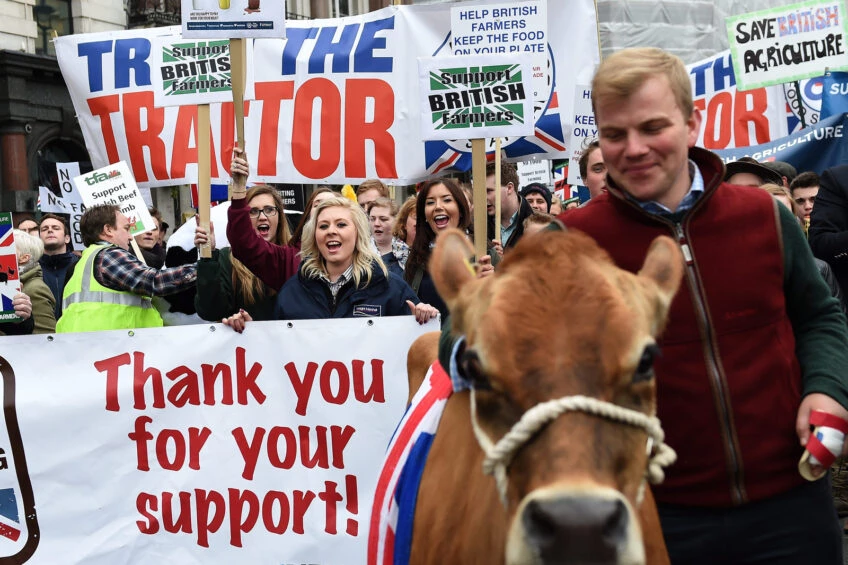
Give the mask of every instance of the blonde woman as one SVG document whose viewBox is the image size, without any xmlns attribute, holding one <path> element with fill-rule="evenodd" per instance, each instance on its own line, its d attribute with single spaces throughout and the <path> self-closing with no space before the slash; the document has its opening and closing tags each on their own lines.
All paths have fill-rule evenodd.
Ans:
<svg viewBox="0 0 848 565">
<path fill-rule="evenodd" d="M 389 272 L 371 245 L 368 219 L 359 206 L 345 198 L 333 198 L 320 203 L 316 208 L 313 221 L 307 223 L 304 229 L 301 254 L 302 260 L 298 274 L 285 284 L 277 297 L 275 315 L 276 319 L 312 319 L 413 315 L 420 324 L 438 315 L 437 309 L 427 304 L 420 303 L 412 289 L 398 276 Z M 239 332 L 243 331 L 245 323 L 253 318 L 246 312 L 240 312 L 223 322 Z"/>
</svg>

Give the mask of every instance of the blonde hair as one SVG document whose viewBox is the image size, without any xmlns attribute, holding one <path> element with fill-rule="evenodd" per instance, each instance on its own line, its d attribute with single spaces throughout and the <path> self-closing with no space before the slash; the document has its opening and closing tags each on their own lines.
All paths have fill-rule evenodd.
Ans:
<svg viewBox="0 0 848 565">
<path fill-rule="evenodd" d="M 244 303 L 248 305 L 255 304 L 266 297 L 276 295 L 276 289 L 268 287 L 257 277 L 240 261 L 236 257 L 231 255 L 233 288 L 242 295 Z M 283 246 L 288 244 L 291 234 L 288 223 L 285 217 L 284 204 L 282 199 L 276 189 L 267 185 L 258 185 L 250 188 L 245 195 L 247 204 L 255 197 L 266 194 L 271 196 L 277 209 L 278 221 L 277 229 L 270 242 Z"/>
<path fill-rule="evenodd" d="M 647 79 L 662 75 L 667 78 L 677 104 L 688 120 L 694 109 L 690 77 L 681 59 L 661 49 L 652 47 L 641 48 L 629 48 L 615 53 L 604 59 L 598 68 L 592 82 L 592 106 L 597 116 L 598 101 L 605 100 L 619 101 L 627 98 L 639 89 Z"/>
<path fill-rule="evenodd" d="M 353 273 L 355 284 L 359 288 L 361 280 L 365 279 L 366 285 L 370 283 L 374 263 L 383 271 L 384 275 L 388 278 L 388 272 L 378 253 L 372 248 L 370 236 L 370 225 L 367 217 L 361 207 L 346 198 L 334 197 L 320 203 L 316 206 L 312 220 L 304 225 L 301 253 L 303 273 L 309 278 L 315 278 L 328 275 L 325 261 L 319 252 L 315 236 L 316 229 L 321 212 L 326 209 L 334 207 L 340 207 L 349 211 L 356 231 L 356 239 L 352 257 Z"/>
<path fill-rule="evenodd" d="M 792 197 L 791 192 L 785 186 L 772 183 L 765 183 L 757 187 L 770 193 L 774 197 L 785 197 L 790 204 L 790 211 L 801 221 L 803 221 L 803 215 L 801 209 Z"/>
<path fill-rule="evenodd" d="M 15 244 L 16 254 L 19 260 L 24 254 L 28 254 L 32 257 L 29 262 L 23 266 L 19 265 L 19 269 L 21 274 L 25 273 L 38 264 L 39 259 L 41 258 L 44 252 L 44 246 L 40 237 L 34 236 L 23 230 L 17 229 L 13 229 L 13 235 Z"/>
</svg>

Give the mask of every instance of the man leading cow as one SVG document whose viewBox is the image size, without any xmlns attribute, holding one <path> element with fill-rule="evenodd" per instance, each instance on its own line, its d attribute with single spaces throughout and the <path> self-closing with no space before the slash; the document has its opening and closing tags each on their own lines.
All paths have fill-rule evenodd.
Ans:
<svg viewBox="0 0 848 565">
<path fill-rule="evenodd" d="M 603 60 L 592 83 L 592 98 L 607 175 L 607 192 L 593 198 L 594 205 L 564 212 L 560 220 L 593 236 L 623 269 L 638 270 L 652 239 L 661 234 L 674 236 L 687 259 L 685 283 L 673 301 L 656 368 L 659 413 L 670 445 L 679 453 L 678 462 L 668 470 L 665 483 L 654 490 L 672 563 L 842 564 L 841 534 L 826 479 L 807 483 L 798 473 L 798 462 L 810 435 L 810 412 L 816 409 L 848 419 L 848 388 L 843 373 L 848 362 L 846 320 L 817 271 L 798 221 L 766 192 L 723 184 L 724 167 L 717 155 L 695 146 L 702 116 L 693 106 L 690 78 L 681 60 L 656 48 L 625 49 Z"/>
</svg>

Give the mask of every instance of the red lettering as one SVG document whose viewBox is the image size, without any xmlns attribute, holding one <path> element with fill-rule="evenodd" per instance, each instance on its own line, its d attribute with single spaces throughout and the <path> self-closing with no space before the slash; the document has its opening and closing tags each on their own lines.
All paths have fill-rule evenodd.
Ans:
<svg viewBox="0 0 848 565">
<path fill-rule="evenodd" d="M 320 376 L 320 387 L 321 393 L 325 401 L 332 404 L 342 404 L 348 399 L 350 385 L 349 381 L 350 379 L 347 368 L 344 363 L 336 361 L 328 361 L 322 366 Z M 337 374 L 338 389 L 334 394 L 331 388 L 331 377 L 334 372 Z"/>
<path fill-rule="evenodd" d="M 137 510 L 147 521 L 145 522 L 140 520 L 136 521 L 137 527 L 141 533 L 150 535 L 155 534 L 159 531 L 159 526 L 158 521 L 155 516 L 147 510 L 158 511 L 158 498 L 154 495 L 142 492 L 137 496 L 136 505 Z"/>
<path fill-rule="evenodd" d="M 292 430 L 288 427 L 274 426 L 269 433 L 268 437 L 267 450 L 270 463 L 276 468 L 291 469 L 294 465 L 296 461 L 297 449 L 297 441 Z M 280 459 L 280 438 L 284 438 L 285 444 L 282 451 L 285 455 L 284 459 Z"/>
<path fill-rule="evenodd" d="M 254 431 L 253 440 L 249 443 L 247 442 L 246 435 L 243 428 L 239 427 L 232 430 L 232 434 L 236 442 L 238 448 L 243 458 L 244 464 L 242 475 L 246 480 L 252 480 L 264 437 L 265 429 L 261 427 L 257 427 Z"/>
<path fill-rule="evenodd" d="M 338 167 L 340 161 L 341 103 L 341 95 L 334 82 L 323 78 L 312 78 L 303 83 L 295 94 L 295 107 L 292 131 L 292 163 L 299 173 L 309 178 L 318 179 L 332 175 Z M 320 100 L 318 143 L 318 156 L 313 159 L 313 125 L 316 114 L 315 101 Z"/>
<path fill-rule="evenodd" d="M 304 527 L 303 518 L 310 505 L 316 496 L 314 492 L 310 491 L 302 491 L 294 490 L 294 511 L 292 531 L 298 534 L 302 534 L 305 532 Z"/>
<path fill-rule="evenodd" d="M 152 406 L 155 408 L 165 408 L 164 396 L 164 388 L 160 371 L 154 367 L 145 369 L 143 365 L 145 356 L 142 352 L 133 352 L 134 374 L 134 408 L 140 410 L 146 409 L 144 389 L 145 384 L 148 379 L 152 379 L 153 396 L 154 400 Z"/>
<path fill-rule="evenodd" d="M 342 500 L 342 496 L 337 491 L 337 483 L 330 481 L 325 481 L 325 490 L 318 495 L 319 499 L 325 502 L 325 532 L 333 535 L 337 534 L 336 519 L 337 511 L 336 504 Z"/>
<path fill-rule="evenodd" d="M 349 513 L 354 515 L 358 514 L 358 493 L 356 477 L 355 475 L 345 475 L 345 482 L 347 498 L 346 508 Z M 350 517 L 347 521 L 346 533 L 352 536 L 358 536 L 358 522 Z"/>
<path fill-rule="evenodd" d="M 128 352 L 123 354 L 99 361 L 95 362 L 94 367 L 100 372 L 106 372 L 106 404 L 105 409 L 109 411 L 119 411 L 120 407 L 118 397 L 118 385 L 119 367 L 130 364 L 130 356 Z"/>
<path fill-rule="evenodd" d="M 371 384 L 368 390 L 365 390 L 363 371 L 364 365 L 364 361 L 360 360 L 353 360 L 352 364 L 354 398 L 363 403 L 373 402 L 384 403 L 385 399 L 383 381 L 383 360 L 377 359 L 371 359 Z"/>
<path fill-rule="evenodd" d="M 181 106 L 179 109 L 174 133 L 173 142 L 170 178 L 181 178 L 185 176 L 186 167 L 188 163 L 197 163 L 198 155 L 197 138 L 198 140 L 197 106 Z M 210 174 L 213 179 L 218 175 L 214 136 L 210 132 Z M 191 139 L 195 141 L 191 145 Z"/>
<path fill-rule="evenodd" d="M 348 79 L 345 84 L 345 177 L 367 177 L 365 147 L 368 140 L 373 142 L 375 163 L 377 176 L 381 178 L 397 178 L 395 163 L 395 141 L 389 130 L 394 121 L 394 92 L 391 86 L 383 80 L 373 79 Z M 374 121 L 370 122 L 366 121 L 366 112 L 369 99 L 373 100 Z"/>
<path fill-rule="evenodd" d="M 120 111 L 120 98 L 118 94 L 114 94 L 88 99 L 88 105 L 92 116 L 100 118 L 100 124 L 103 141 L 107 154 L 107 158 L 110 163 L 114 163 L 120 161 L 114 130 L 112 126 L 111 115 Z"/>
<path fill-rule="evenodd" d="M 318 364 L 314 362 L 308 362 L 304 376 L 300 378 L 297 368 L 293 362 L 289 362 L 284 367 L 297 397 L 297 401 L 295 411 L 298 415 L 305 416 L 314 379 L 318 368 Z"/>
<path fill-rule="evenodd" d="M 341 469 L 345 468 L 344 459 L 344 450 L 350 440 L 355 432 L 355 428 L 347 425 L 343 428 L 336 426 L 331 426 L 330 430 L 331 434 L 332 463 L 334 467 Z"/>
<path fill-rule="evenodd" d="M 170 380 L 175 381 L 174 385 L 168 390 L 167 397 L 168 401 L 177 407 L 183 407 L 187 404 L 198 406 L 200 403 L 200 394 L 198 381 L 196 373 L 185 366 L 179 366 L 165 374 Z"/>
<path fill-rule="evenodd" d="M 217 532 L 223 523 L 226 512 L 225 500 L 219 492 L 212 490 L 208 491 L 201 489 L 195 489 L 195 495 L 197 502 L 197 522 L 198 526 L 197 539 L 197 543 L 202 547 L 209 547 L 208 534 Z M 209 509 L 214 506 L 214 511 L 210 518 Z"/>
<path fill-rule="evenodd" d="M 265 496 L 263 500 L 262 513 L 263 524 L 268 532 L 282 535 L 287 530 L 289 521 L 290 507 L 288 499 L 284 493 L 277 491 L 269 491 Z M 279 520 L 274 522 L 274 504 L 276 501 L 279 505 Z"/>
<path fill-rule="evenodd" d="M 242 534 L 251 531 L 258 519 L 259 515 L 259 500 L 255 493 L 249 490 L 240 491 L 239 489 L 231 488 L 227 490 L 229 494 L 230 534 L 230 544 L 236 547 L 242 547 Z M 248 512 L 246 517 L 242 519 L 243 511 L 243 506 L 246 504 L 248 508 Z"/>
<path fill-rule="evenodd" d="M 235 144 L 235 127 L 234 104 L 230 102 L 221 103 L 221 142 L 220 161 L 225 171 L 229 174 L 233 148 Z M 244 101 L 244 117 L 249 117 L 250 101 Z M 264 136 L 262 141 L 265 142 Z"/>
<path fill-rule="evenodd" d="M 174 429 L 163 429 L 157 436 L 155 444 L 156 454 L 157 460 L 161 468 L 167 470 L 178 471 L 183 467 L 186 456 L 186 444 L 182 433 Z M 168 454 L 169 440 L 173 445 L 173 450 L 174 456 L 172 461 Z"/>
<path fill-rule="evenodd" d="M 746 91 L 737 91 L 734 106 L 734 128 L 735 143 L 737 147 L 761 144 L 769 141 L 770 135 L 768 118 L 765 116 L 768 108 L 768 97 L 766 89 L 762 88 Z M 755 141 L 751 142 L 749 136 L 749 123 L 754 123 Z"/>
<path fill-rule="evenodd" d="M 710 99 L 707 114 L 706 124 L 704 132 L 704 147 L 708 149 L 720 149 L 728 146 L 731 140 L 732 129 L 728 127 L 731 122 L 733 114 L 733 98 L 729 92 L 724 91 L 717 93 Z"/>
<path fill-rule="evenodd" d="M 315 426 L 316 440 L 316 445 L 314 454 L 310 455 L 310 440 L 309 438 L 310 426 L 298 426 L 302 465 L 308 468 L 313 468 L 317 466 L 325 469 L 329 468 L 327 442 L 327 428 L 324 426 Z"/>
<path fill-rule="evenodd" d="M 149 178 L 145 164 L 147 160 L 144 149 L 147 146 L 149 153 L 149 161 L 153 170 L 153 174 L 156 179 L 168 179 L 166 148 L 161 136 L 165 122 L 165 108 L 156 108 L 153 102 L 154 98 L 152 90 L 143 92 L 127 93 L 123 95 L 123 115 L 131 167 L 137 182 L 149 182 Z M 142 113 L 146 119 L 142 125 Z"/>
<path fill-rule="evenodd" d="M 260 137 L 262 141 L 259 145 L 256 175 L 275 175 L 280 125 L 280 108 L 282 100 L 291 100 L 294 95 L 294 81 L 282 81 L 280 82 L 256 82 L 255 87 L 255 93 L 257 101 L 262 101 L 262 108 L 260 132 Z"/>
<path fill-rule="evenodd" d="M 178 493 L 179 501 L 179 508 L 178 517 L 175 521 L 173 514 L 173 493 L 169 492 L 164 492 L 162 498 L 163 505 L 162 512 L 162 520 L 165 531 L 172 533 L 182 532 L 187 533 L 192 533 L 191 518 L 191 493 L 182 491 Z"/>
</svg>

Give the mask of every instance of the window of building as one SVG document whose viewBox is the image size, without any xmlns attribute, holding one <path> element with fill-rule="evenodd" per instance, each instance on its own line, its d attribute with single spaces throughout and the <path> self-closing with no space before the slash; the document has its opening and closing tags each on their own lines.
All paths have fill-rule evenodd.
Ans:
<svg viewBox="0 0 848 565">
<path fill-rule="evenodd" d="M 349 0 L 332 0 L 332 4 L 333 12 L 330 17 L 343 17 L 351 15 L 350 10 L 349 4 Z"/>
<path fill-rule="evenodd" d="M 53 32 L 60 36 L 73 34 L 73 25 L 71 7 L 71 0 L 38 0 L 33 7 L 33 16 L 37 25 L 38 35 L 36 46 L 36 53 L 55 56 L 55 50 L 52 42 Z"/>
</svg>

